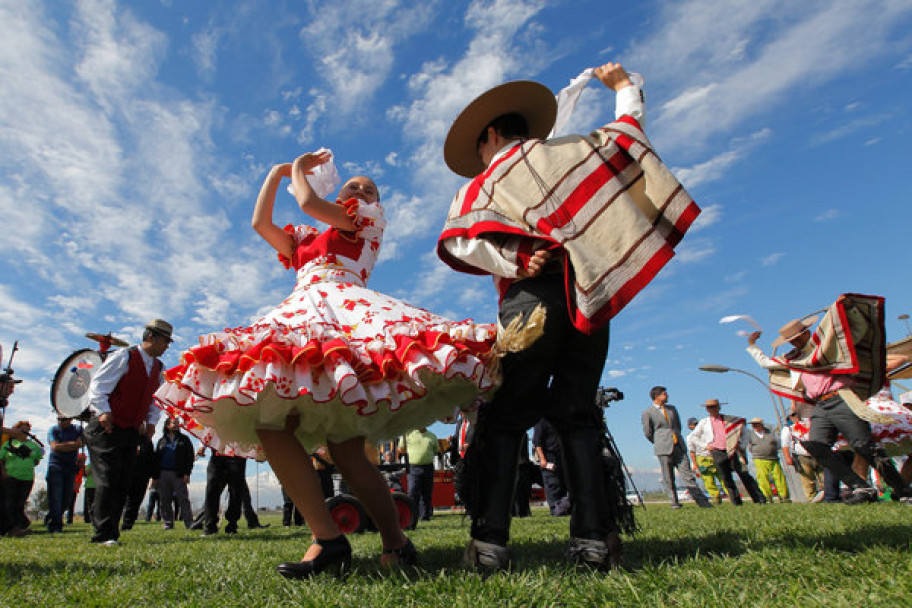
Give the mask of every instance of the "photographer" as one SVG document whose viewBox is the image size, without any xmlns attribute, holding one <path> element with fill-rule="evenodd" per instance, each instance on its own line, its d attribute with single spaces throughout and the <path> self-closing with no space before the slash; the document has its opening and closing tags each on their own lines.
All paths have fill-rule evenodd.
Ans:
<svg viewBox="0 0 912 608">
<path fill-rule="evenodd" d="M 0 524 L 0 535 L 19 536 L 25 535 L 30 524 L 29 520 L 25 513 L 25 507 L 34 483 L 34 469 L 43 456 L 44 451 L 37 441 L 26 437 L 25 441 L 10 437 L 0 448 L 0 460 L 5 466 L 5 472 L 1 482 L 3 502 L 0 506 L 4 514 Z M 32 427 L 28 421 L 19 421 L 13 427 L 18 433 L 27 437 Z"/>
</svg>

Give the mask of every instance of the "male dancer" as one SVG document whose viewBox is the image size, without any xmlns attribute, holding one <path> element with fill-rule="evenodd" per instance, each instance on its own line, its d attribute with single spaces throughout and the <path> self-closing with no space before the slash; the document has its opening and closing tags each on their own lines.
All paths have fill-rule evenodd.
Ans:
<svg viewBox="0 0 912 608">
<path fill-rule="evenodd" d="M 621 545 L 615 515 L 607 504 L 600 414 L 594 402 L 609 343 L 608 322 L 655 274 L 673 254 L 673 248 L 700 210 L 658 160 L 638 124 L 643 115 L 642 95 L 619 64 L 609 63 L 594 69 L 595 78 L 617 93 L 617 120 L 589 135 L 544 139 L 554 124 L 557 103 L 548 88 L 530 81 L 509 82 L 484 93 L 465 108 L 450 128 L 443 153 L 448 166 L 457 174 L 474 179 L 456 194 L 438 246 L 438 255 L 456 271 L 493 275 L 501 294 L 500 321 L 505 328 L 545 314 L 543 333 L 534 343 L 514 349 L 502 358 L 503 384 L 491 400 L 480 407 L 475 438 L 467 453 L 465 483 L 460 494 L 473 521 L 466 559 L 471 565 L 492 571 L 509 567 L 508 539 L 518 454 L 523 435 L 539 418 L 547 418 L 559 435 L 572 502 L 570 560 L 602 569 L 619 565 Z"/>
</svg>

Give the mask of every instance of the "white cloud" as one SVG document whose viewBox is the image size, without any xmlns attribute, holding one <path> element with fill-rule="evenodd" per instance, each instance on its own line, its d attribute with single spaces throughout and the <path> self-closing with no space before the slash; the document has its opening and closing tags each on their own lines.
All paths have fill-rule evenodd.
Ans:
<svg viewBox="0 0 912 608">
<path fill-rule="evenodd" d="M 706 239 L 697 239 L 692 238 L 684 240 L 678 247 L 675 258 L 679 264 L 683 264 L 700 262 L 709 258 L 715 254 L 717 250 L 713 242 Z"/>
<path fill-rule="evenodd" d="M 826 132 L 811 137 L 810 142 L 811 146 L 819 146 L 863 132 L 868 131 L 874 127 L 884 122 L 891 117 L 886 114 L 876 114 L 872 115 L 864 116 L 848 121 L 840 121 L 838 126 Z"/>
<path fill-rule="evenodd" d="M 672 169 L 676 176 L 686 188 L 694 188 L 702 184 L 718 180 L 724 177 L 728 169 L 747 156 L 749 152 L 769 138 L 771 134 L 770 129 L 762 129 L 751 134 L 746 138 L 737 138 L 732 142 L 729 150 L 718 154 L 705 161 L 696 164 L 690 167 Z"/>
<path fill-rule="evenodd" d="M 831 208 L 820 214 L 815 217 L 814 220 L 819 222 L 828 221 L 838 218 L 841 214 L 840 210 Z"/>
<path fill-rule="evenodd" d="M 701 231 L 717 223 L 720 219 L 722 215 L 722 205 L 718 204 L 711 204 L 701 208 L 701 212 L 696 221 L 692 224 L 688 234 L 692 235 L 697 232 Z"/>
<path fill-rule="evenodd" d="M 889 49 L 893 38 L 912 9 L 909 3 L 862 0 L 855 2 L 783 4 L 774 0 L 740 0 L 723 3 L 690 0 L 666 4 L 651 33 L 639 40 L 624 61 L 645 74 L 648 81 L 661 83 L 670 99 L 651 119 L 653 140 L 667 156 L 672 149 L 691 154 L 699 151 L 700 145 L 745 123 L 753 116 L 779 107 L 800 90 L 863 68 L 865 63 Z M 864 15 L 865 36 L 857 37 L 858 15 Z"/>
<path fill-rule="evenodd" d="M 193 35 L 191 39 L 192 45 L 192 49 L 191 58 L 195 65 L 199 75 L 203 77 L 209 77 L 214 73 L 217 67 L 217 56 L 218 46 L 222 33 L 215 29 L 207 29 Z"/>
<path fill-rule="evenodd" d="M 765 267 L 773 266 L 779 262 L 786 254 L 782 252 L 776 252 L 771 254 L 770 254 L 761 259 L 761 265 Z"/>
<path fill-rule="evenodd" d="M 410 3 L 403 0 L 338 0 L 331 3 L 319 3 L 310 7 L 306 25 L 301 29 L 300 36 L 303 43 L 317 60 L 315 66 L 325 84 L 309 92 L 315 101 L 308 106 L 307 114 L 308 124 L 301 132 L 301 139 L 309 141 L 312 136 L 312 128 L 328 108 L 332 107 L 333 119 L 346 118 L 356 109 L 370 104 L 377 90 L 388 78 L 395 61 L 395 46 L 426 27 L 440 0 L 430 0 L 420 3 Z"/>
</svg>

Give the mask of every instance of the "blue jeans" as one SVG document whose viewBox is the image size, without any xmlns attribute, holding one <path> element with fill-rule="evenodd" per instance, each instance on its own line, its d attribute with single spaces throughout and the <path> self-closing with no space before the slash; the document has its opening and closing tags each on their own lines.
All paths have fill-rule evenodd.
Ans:
<svg viewBox="0 0 912 608">
<path fill-rule="evenodd" d="M 58 467 L 48 468 L 46 477 L 49 507 L 48 522 L 48 532 L 61 532 L 63 528 L 63 514 L 71 499 L 71 495 L 73 491 L 76 470 L 65 470 Z"/>
</svg>

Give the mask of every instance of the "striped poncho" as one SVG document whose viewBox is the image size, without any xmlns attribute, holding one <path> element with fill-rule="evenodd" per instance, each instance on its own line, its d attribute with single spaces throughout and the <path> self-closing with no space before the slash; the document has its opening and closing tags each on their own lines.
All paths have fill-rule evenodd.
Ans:
<svg viewBox="0 0 912 608">
<path fill-rule="evenodd" d="M 530 243 L 545 244 L 566 253 L 564 272 L 569 308 L 574 327 L 591 334 L 622 310 L 655 276 L 674 254 L 674 249 L 701 210 L 658 157 L 635 119 L 627 115 L 585 136 L 573 135 L 545 140 L 528 140 L 516 145 L 460 190 L 454 200 L 438 243 L 438 253 L 443 261 L 458 271 L 482 275 L 489 272 L 455 256 L 446 246 L 451 239 L 485 239 L 505 257 L 522 266 L 532 253 Z"/>
</svg>

